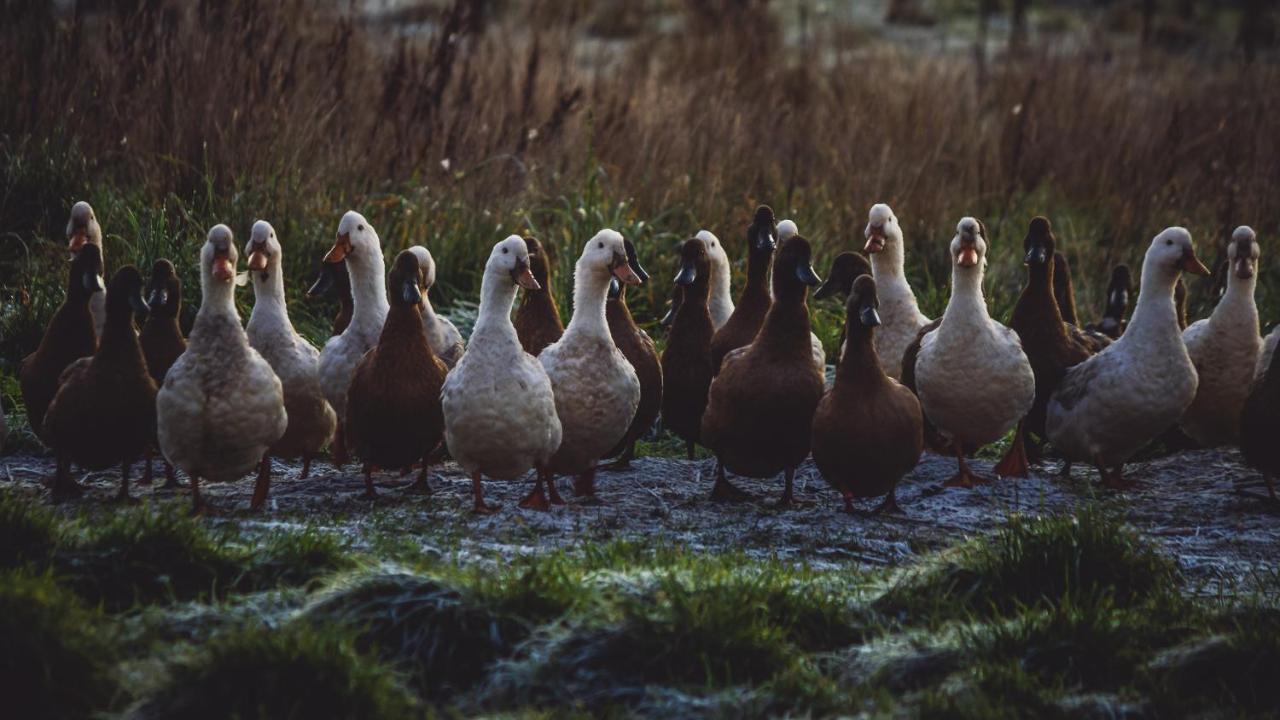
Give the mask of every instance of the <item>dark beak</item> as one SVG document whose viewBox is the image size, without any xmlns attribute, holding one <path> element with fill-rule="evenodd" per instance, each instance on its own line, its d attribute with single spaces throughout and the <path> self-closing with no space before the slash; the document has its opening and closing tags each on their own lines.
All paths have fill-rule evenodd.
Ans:
<svg viewBox="0 0 1280 720">
<path fill-rule="evenodd" d="M 408 280 L 403 283 L 402 292 L 402 298 L 407 304 L 416 305 L 422 303 L 422 296 L 416 280 Z"/>
<path fill-rule="evenodd" d="M 684 293 L 677 288 L 673 294 L 669 310 L 659 322 L 660 326 L 665 327 L 670 327 L 674 320 L 684 300 Z"/>
<path fill-rule="evenodd" d="M 842 294 L 846 294 L 850 291 L 849 287 L 841 283 L 837 275 L 833 273 L 827 279 L 814 293 L 814 299 L 819 300 L 831 297 L 838 293 Z"/>
<path fill-rule="evenodd" d="M 796 276 L 799 281 L 809 286 L 816 286 L 822 283 L 821 279 L 815 272 L 808 262 L 802 262 L 797 265 L 796 270 Z"/>
<path fill-rule="evenodd" d="M 152 308 L 157 308 L 165 306 L 167 303 L 168 293 L 166 289 L 157 287 L 151 292 L 147 304 Z"/>
<path fill-rule="evenodd" d="M 82 281 L 84 288 L 92 293 L 97 292 L 105 291 L 102 279 L 95 273 L 90 271 L 83 274 Z"/>
<path fill-rule="evenodd" d="M 757 227 L 756 231 L 755 242 L 754 242 L 756 249 L 773 251 L 776 247 L 776 240 L 772 229 L 761 227 Z"/>
<path fill-rule="evenodd" d="M 679 286 L 687 286 L 692 284 L 697 278 L 697 271 L 695 263 L 691 261 L 687 261 L 682 263 L 680 270 L 674 279 L 674 283 Z"/>
<path fill-rule="evenodd" d="M 860 310 L 859 317 L 861 324 L 867 327 L 872 327 L 879 326 L 881 322 L 876 308 L 871 305 L 867 305 Z"/>
<path fill-rule="evenodd" d="M 313 284 L 306 292 L 307 297 L 317 297 L 327 295 L 332 290 L 334 282 L 328 270 L 322 268 Z"/>
<path fill-rule="evenodd" d="M 129 297 L 130 304 L 136 314 L 144 318 L 149 314 L 150 309 L 140 291 L 131 293 Z"/>
<path fill-rule="evenodd" d="M 624 239 L 624 245 L 628 264 L 632 270 L 638 277 L 642 284 L 648 282 L 649 278 L 648 274 L 638 261 L 638 255 L 634 245 L 630 239 Z"/>
<path fill-rule="evenodd" d="M 610 277 L 610 286 L 608 292 L 608 298 L 611 300 L 615 300 L 619 298 L 621 294 L 621 285 L 616 277 Z"/>
<path fill-rule="evenodd" d="M 1042 246 L 1036 245 L 1029 250 L 1025 257 L 1024 262 L 1029 265 L 1044 265 L 1048 257 L 1046 249 Z"/>
</svg>

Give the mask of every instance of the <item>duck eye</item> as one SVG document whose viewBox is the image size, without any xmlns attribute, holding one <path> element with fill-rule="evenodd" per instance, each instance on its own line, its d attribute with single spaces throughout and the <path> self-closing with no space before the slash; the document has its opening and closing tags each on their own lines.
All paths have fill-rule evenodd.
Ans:
<svg viewBox="0 0 1280 720">
<path fill-rule="evenodd" d="M 358 225 L 358 231 L 362 231 L 365 229 L 363 225 L 361 224 L 362 225 Z"/>
<path fill-rule="evenodd" d="M 598 248 L 604 249 L 604 243 L 602 242 L 598 242 Z"/>
<path fill-rule="evenodd" d="M 1170 246 L 1173 244 L 1171 239 L 1166 239 L 1166 245 Z"/>
<path fill-rule="evenodd" d="M 508 254 L 509 253 L 509 249 L 504 247 L 502 250 L 503 255 L 504 254 Z"/>
</svg>

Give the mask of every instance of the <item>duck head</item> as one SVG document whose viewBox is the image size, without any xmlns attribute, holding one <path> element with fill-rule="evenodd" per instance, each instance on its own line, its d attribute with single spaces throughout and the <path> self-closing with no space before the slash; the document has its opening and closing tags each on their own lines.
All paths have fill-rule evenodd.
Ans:
<svg viewBox="0 0 1280 720">
<path fill-rule="evenodd" d="M 422 303 L 423 298 L 420 288 L 421 269 L 419 257 L 410 249 L 406 249 L 398 254 L 389 275 L 389 298 L 392 306 L 416 306 Z"/>
<path fill-rule="evenodd" d="M 755 212 L 754 218 L 747 231 L 747 237 L 751 253 L 772 254 L 777 246 L 777 231 L 773 209 L 766 205 L 760 205 Z"/>
<path fill-rule="evenodd" d="M 863 249 L 867 253 L 873 255 L 889 250 L 900 255 L 902 248 L 902 233 L 898 220 L 889 205 L 882 203 L 871 206 L 868 215 L 868 220 L 864 230 L 864 237 L 866 242 Z"/>
<path fill-rule="evenodd" d="M 235 270 L 238 260 L 238 253 L 233 241 L 233 234 L 230 228 L 223 224 L 218 224 L 210 229 L 201 252 L 201 258 L 202 270 L 206 272 L 209 278 L 218 284 L 234 282 L 236 274 Z"/>
<path fill-rule="evenodd" d="M 250 238 L 245 248 L 248 270 L 256 279 L 265 282 L 271 275 L 273 270 L 278 273 L 280 266 L 281 247 L 273 227 L 267 221 L 257 220 L 252 227 Z"/>
<path fill-rule="evenodd" d="M 155 261 L 146 287 L 147 303 L 151 311 L 158 317 L 176 317 L 180 306 L 181 284 L 173 265 L 169 260 L 161 258 Z"/>
<path fill-rule="evenodd" d="M 67 293 L 69 298 L 87 298 L 96 292 L 105 290 L 101 277 L 103 270 L 101 251 L 98 245 L 86 244 L 73 258 L 70 264 L 70 268 Z"/>
<path fill-rule="evenodd" d="M 326 255 L 324 259 L 326 263 L 336 263 L 349 257 L 358 259 L 369 254 L 381 253 L 381 243 L 374 229 L 362 215 L 355 211 L 347 211 L 340 221 L 334 245 Z"/>
<path fill-rule="evenodd" d="M 956 233 L 950 245 L 950 250 L 954 265 L 958 268 L 965 269 L 978 267 L 980 270 L 984 268 L 987 249 L 987 237 L 985 227 L 980 220 L 972 217 L 965 217 L 958 223 Z"/>
<path fill-rule="evenodd" d="M 109 284 L 106 308 L 108 322 L 132 323 L 132 316 L 136 314 L 145 319 L 150 309 L 143 295 L 144 283 L 140 272 L 133 265 L 126 265 L 117 270 Z"/>
<path fill-rule="evenodd" d="M 539 290 L 541 286 L 531 269 L 529 246 L 526 240 L 516 235 L 512 235 L 495 245 L 486 264 L 485 273 L 508 279 L 511 283 L 527 290 Z"/>
<path fill-rule="evenodd" d="M 846 251 L 836 257 L 826 280 L 814 293 L 814 299 L 823 299 L 838 294 L 848 296 L 852 291 L 856 279 L 864 275 L 871 275 L 871 266 L 866 257 L 859 253 L 850 251 Z"/>
<path fill-rule="evenodd" d="M 578 263 L 578 267 L 615 278 L 622 283 L 632 285 L 640 285 L 641 279 L 629 264 L 625 241 L 621 234 L 611 229 L 605 229 L 600 231 L 587 242 Z"/>
<path fill-rule="evenodd" d="M 852 285 L 846 305 L 846 322 L 849 327 L 873 328 L 881 324 L 878 312 L 878 302 L 875 279 L 867 273 L 857 277 Z"/>
<path fill-rule="evenodd" d="M 1249 280 L 1255 277 L 1260 252 L 1255 230 L 1248 226 L 1240 226 L 1234 230 L 1228 248 L 1228 257 L 1230 264 L 1230 272 L 1237 278 L 1243 280 Z"/>
<path fill-rule="evenodd" d="M 73 258 L 86 244 L 91 244 L 101 248 L 102 240 L 102 232 L 93 209 L 87 202 L 79 201 L 73 205 L 66 229 L 67 247 Z"/>
<path fill-rule="evenodd" d="M 1153 240 L 1145 256 L 1143 270 L 1145 283 L 1149 269 L 1168 279 L 1171 284 L 1176 281 L 1182 272 L 1187 272 L 1200 275 L 1209 275 L 1210 271 L 1196 256 L 1191 235 L 1184 227 L 1170 227 L 1159 233 Z"/>
<path fill-rule="evenodd" d="M 1024 240 L 1024 249 L 1026 253 L 1023 261 L 1029 268 L 1042 270 L 1051 267 L 1054 260 L 1055 242 L 1049 220 L 1042 216 L 1036 216 L 1031 222 Z"/>
<path fill-rule="evenodd" d="M 777 224 L 777 236 L 778 242 L 782 242 L 788 238 L 798 234 L 798 225 L 792 220 L 788 219 L 784 219 Z"/>
<path fill-rule="evenodd" d="M 682 243 L 680 250 L 680 269 L 674 279 L 674 284 L 679 287 L 688 287 L 699 281 L 704 285 L 709 282 L 710 268 L 710 255 L 707 244 L 700 238 L 695 237 Z"/>
<path fill-rule="evenodd" d="M 1114 268 L 1108 286 L 1106 304 L 1103 323 L 1103 331 L 1115 337 L 1119 334 L 1121 327 L 1118 323 L 1122 320 L 1128 308 L 1130 294 L 1132 290 L 1132 281 L 1130 268 L 1124 264 L 1119 264 Z"/>
<path fill-rule="evenodd" d="M 821 281 L 811 266 L 812 251 L 809 242 L 800 235 L 790 237 L 780 246 L 774 267 L 772 282 L 774 294 L 777 298 L 790 297 L 803 297 L 808 287 L 820 285 Z"/>
<path fill-rule="evenodd" d="M 425 298 L 436 280 L 436 264 L 429 250 L 421 245 L 414 245 L 407 249 L 417 258 L 419 265 L 419 273 L 418 280 L 420 292 Z"/>
<path fill-rule="evenodd" d="M 628 266 L 640 281 L 636 284 L 643 284 L 649 280 L 649 276 L 638 260 L 638 255 L 635 246 L 629 238 L 623 238 L 624 245 Z M 621 297 L 622 293 L 622 287 L 617 278 L 615 277 L 611 279 L 609 294 L 609 299 L 617 299 Z"/>
<path fill-rule="evenodd" d="M 717 266 L 728 268 L 729 264 L 728 256 L 723 246 L 716 235 L 710 231 L 704 229 L 699 231 L 694 237 L 703 243 L 707 250 L 709 262 Z"/>
<path fill-rule="evenodd" d="M 528 261 L 530 270 L 539 287 L 544 289 L 548 287 L 550 266 L 547 254 L 540 241 L 533 237 L 525 237 L 524 241 L 526 245 Z"/>
</svg>

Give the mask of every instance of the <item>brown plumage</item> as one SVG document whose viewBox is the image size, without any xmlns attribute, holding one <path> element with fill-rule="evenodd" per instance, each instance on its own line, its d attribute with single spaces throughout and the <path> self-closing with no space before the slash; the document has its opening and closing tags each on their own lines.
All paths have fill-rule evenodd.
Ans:
<svg viewBox="0 0 1280 720">
<path fill-rule="evenodd" d="M 813 294 L 815 301 L 838 295 L 847 298 L 853 290 L 853 286 L 857 278 L 866 275 L 873 275 L 870 263 L 866 257 L 859 253 L 850 251 L 846 251 L 838 255 L 833 261 L 831 269 L 822 285 Z M 845 333 L 847 328 L 842 326 L 837 347 L 843 352 L 846 337 Z"/>
<path fill-rule="evenodd" d="M 402 468 L 421 460 L 423 464 L 418 484 L 425 486 L 428 473 L 427 457 L 442 443 L 444 427 L 440 395 L 447 369 L 432 351 L 423 328 L 419 306 L 421 296 L 417 282 L 419 266 L 414 252 L 406 250 L 398 255 L 389 276 L 388 289 L 390 308 L 377 344 L 367 352 L 356 367 L 348 391 L 345 425 L 347 446 L 362 458 L 366 482 L 366 496 L 375 496 L 371 476 L 373 467 Z"/>
<path fill-rule="evenodd" d="M 706 407 L 713 371 L 711 360 L 711 344 L 714 328 L 708 305 L 711 267 L 705 243 L 695 237 L 684 242 L 680 251 L 680 268 L 673 285 L 681 295 L 679 301 L 673 304 L 674 310 L 666 345 L 661 360 L 664 385 L 661 408 L 664 427 L 686 441 L 688 459 L 694 459 L 694 446 L 699 441 L 701 420 Z"/>
<path fill-rule="evenodd" d="M 1240 447 L 1246 462 L 1262 473 L 1271 499 L 1276 501 L 1275 478 L 1280 475 L 1280 350 L 1272 354 L 1270 363 L 1255 380 L 1242 410 Z"/>
<path fill-rule="evenodd" d="M 606 318 L 612 339 L 636 372 L 640 385 L 641 395 L 634 418 L 626 433 L 616 446 L 603 457 L 619 459 L 607 469 L 626 468 L 635 455 L 635 442 L 653 426 L 661 408 L 664 386 L 663 370 L 654 342 L 645 331 L 637 326 L 626 303 L 625 287 L 614 278 L 611 282 L 606 308 Z M 634 245 L 629 238 L 624 240 L 629 265 L 642 282 L 648 282 L 649 276 L 639 262 Z"/>
<path fill-rule="evenodd" d="M 1053 295 L 1058 306 L 1063 321 L 1078 326 L 1078 321 L 1075 297 L 1069 262 L 1063 253 L 1056 250 L 1053 254 Z"/>
<path fill-rule="evenodd" d="M 181 283 L 171 262 L 165 258 L 155 261 L 146 289 L 150 311 L 138 334 L 138 339 L 142 349 L 149 373 L 158 387 L 163 384 L 163 380 L 169 369 L 186 349 L 186 341 L 182 334 L 178 319 L 181 307 Z M 149 485 L 152 481 L 152 445 L 146 451 L 144 470 L 140 484 Z M 171 464 L 165 459 L 166 488 L 177 487 L 177 479 Z"/>
<path fill-rule="evenodd" d="M 917 464 L 923 448 L 923 412 L 914 393 L 884 373 L 873 343 L 874 327 L 879 324 L 875 281 L 868 275 L 862 275 L 855 282 L 846 305 L 846 345 L 837 367 L 834 385 L 821 399 L 814 414 L 812 426 L 812 450 L 815 463 L 825 479 L 843 495 L 846 511 L 853 512 L 852 499 L 886 495 L 878 511 L 898 511 L 894 490 L 899 480 Z"/>
<path fill-rule="evenodd" d="M 769 288 L 769 278 L 776 242 L 776 227 L 774 214 L 770 207 L 761 205 L 756 211 L 753 222 L 747 229 L 748 256 L 747 261 L 747 282 L 731 316 L 712 338 L 712 366 L 718 373 L 726 356 L 730 352 L 751 343 L 759 331 L 772 304 Z"/>
<path fill-rule="evenodd" d="M 544 249 L 536 238 L 529 237 L 524 239 L 528 248 L 530 268 L 539 286 L 538 290 L 525 289 L 513 322 L 524 351 L 536 357 L 548 346 L 558 341 L 565 331 L 550 283 L 550 261 Z"/>
<path fill-rule="evenodd" d="M 717 454 L 718 464 L 713 499 L 731 499 L 742 496 L 725 478 L 724 471 L 764 479 L 785 471 L 785 490 L 779 504 L 785 506 L 792 502 L 795 469 L 809 453 L 812 417 L 824 389 L 824 379 L 813 360 L 806 295 L 808 288 L 821 282 L 810 266 L 811 250 L 809 243 L 799 235 L 788 238 L 781 246 L 772 279 L 774 301 L 753 343 L 727 356 L 709 391 L 709 402 L 701 423 L 701 442 Z"/>
<path fill-rule="evenodd" d="M 339 302 L 339 308 L 333 320 L 332 335 L 336 336 L 342 334 L 351 322 L 354 304 L 350 284 L 350 279 L 344 259 L 332 263 L 322 262 L 316 280 L 306 293 L 308 298 L 321 297 L 336 297 Z"/>
<path fill-rule="evenodd" d="M 43 441 L 44 416 L 58 389 L 61 373 L 72 363 L 80 358 L 92 355 L 97 347 L 97 338 L 89 305 L 91 297 L 98 292 L 105 292 L 100 280 L 102 269 L 101 252 L 97 245 L 87 243 L 82 245 L 69 267 L 66 297 L 50 321 L 38 348 L 22 360 L 20 372 L 20 385 L 30 427 Z"/>
<path fill-rule="evenodd" d="M 1090 323 L 1085 326 L 1086 330 L 1103 334 L 1112 339 L 1118 339 L 1124 332 L 1130 296 L 1132 289 L 1131 271 L 1127 265 L 1119 264 L 1114 268 L 1107 289 L 1105 310 L 1102 317 L 1097 323 Z"/>
<path fill-rule="evenodd" d="M 77 360 L 63 374 L 61 385 L 45 416 L 44 433 L 57 456 L 57 471 L 53 489 L 55 498 L 79 494 L 81 489 L 70 476 L 71 462 L 86 470 L 101 470 L 117 465 L 121 468 L 121 485 L 117 498 L 127 500 L 130 466 L 156 438 L 156 385 L 148 371 L 132 320 L 134 311 L 145 312 L 147 307 L 142 297 L 143 282 L 140 273 L 132 265 L 119 269 L 111 281 L 107 300 L 105 325 L 101 344 L 94 356 Z"/>
<path fill-rule="evenodd" d="M 1035 377 L 1035 399 L 1030 410 L 1017 429 L 1014 441 L 1005 457 L 996 468 L 996 475 L 1025 477 L 1028 473 L 1026 452 L 1031 433 L 1042 439 L 1045 435 L 1045 416 L 1050 396 L 1058 387 L 1066 370 L 1094 355 L 1110 342 L 1105 336 L 1092 337 L 1065 322 L 1061 309 L 1060 298 L 1056 296 L 1058 263 L 1053 261 L 1055 241 L 1049 221 L 1043 217 L 1036 217 L 1031 222 L 1024 240 L 1027 283 L 1014 308 L 1009 325 L 1018 335 Z"/>
</svg>

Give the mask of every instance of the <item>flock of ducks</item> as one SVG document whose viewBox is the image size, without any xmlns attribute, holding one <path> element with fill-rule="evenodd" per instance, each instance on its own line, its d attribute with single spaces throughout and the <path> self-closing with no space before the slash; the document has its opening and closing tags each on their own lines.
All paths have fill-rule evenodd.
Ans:
<svg viewBox="0 0 1280 720">
<path fill-rule="evenodd" d="M 863 250 L 837 256 L 825 284 L 812 268 L 812 248 L 794 224 L 761 205 L 747 228 L 747 281 L 736 302 L 730 293 L 730 261 L 718 237 L 705 229 L 681 244 L 664 352 L 637 326 L 626 304 L 626 287 L 650 281 L 629 238 L 605 228 L 585 243 L 574 269 L 572 315 L 566 327 L 552 295 L 548 255 L 536 239 L 512 235 L 494 245 L 483 271 L 478 319 L 468 341 L 428 301 L 436 264 L 425 246 L 403 250 L 386 273 L 382 244 L 373 226 L 357 211 L 344 214 L 310 295 L 337 295 L 332 337 L 319 351 L 292 328 L 285 299 L 281 241 L 268 221 L 255 222 L 242 252 L 225 224 L 212 227 L 200 252 L 201 305 L 188 338 L 177 324 L 183 292 L 172 262 L 159 259 L 147 279 L 128 265 L 103 282 L 102 230 L 89 204 L 74 205 L 67 227 L 70 260 L 65 300 L 21 369 L 21 387 L 31 425 L 56 454 L 55 499 L 82 493 L 70 470 L 121 467 L 120 499 L 128 499 L 131 466 L 145 457 L 143 484 L 150 484 L 153 449 L 165 457 L 166 485 L 176 485 L 175 467 L 189 475 L 195 511 L 211 510 L 200 494 L 200 481 L 233 481 L 257 471 L 250 508 L 261 508 L 269 493 L 271 458 L 303 460 L 302 477 L 326 447 L 338 467 L 358 457 L 370 498 L 374 470 L 422 470 L 410 489 L 429 493 L 428 468 L 448 454 L 472 477 L 475 512 L 490 512 L 481 479 L 515 480 L 534 470 L 534 487 L 519 505 L 543 510 L 562 502 L 555 478 L 572 475 L 575 495 L 592 496 L 602 459 L 624 467 L 656 419 L 686 443 L 690 460 L 699 444 L 717 456 L 712 499 L 747 500 L 728 475 L 786 479 L 779 505 L 792 504 L 796 469 L 809 455 L 852 512 L 854 499 L 885 496 L 878 510 L 898 511 L 894 488 L 927 448 L 956 456 L 957 471 L 947 484 L 966 487 L 993 480 L 970 468 L 965 457 L 1014 430 L 1014 441 L 994 474 L 1025 477 L 1048 443 L 1065 460 L 1096 465 L 1104 486 L 1126 487 L 1121 467 L 1143 446 L 1177 427 L 1202 446 L 1240 445 L 1247 462 L 1262 471 L 1274 500 L 1273 477 L 1280 472 L 1280 371 L 1275 367 L 1278 330 L 1262 339 L 1254 297 L 1259 251 L 1255 232 L 1242 225 L 1230 238 L 1227 290 L 1211 316 L 1186 328 L 1179 293 L 1182 272 L 1207 274 L 1185 229 L 1173 226 L 1156 235 L 1144 257 L 1136 306 L 1126 322 L 1132 278 L 1124 265 L 1113 274 L 1102 321 L 1080 328 L 1067 266 L 1047 218 L 1033 218 L 1024 240 L 1027 281 L 1007 327 L 989 316 L 982 283 L 992 242 L 982 221 L 965 216 L 950 239 L 951 297 L 941 319 L 922 315 L 906 275 L 902 226 L 887 204 L 870 208 Z M 846 316 L 833 386 L 824 384 L 825 357 L 809 326 L 809 289 L 820 299 L 843 294 Z M 243 327 L 233 299 L 238 285 L 254 291 L 253 313 Z"/>
</svg>

